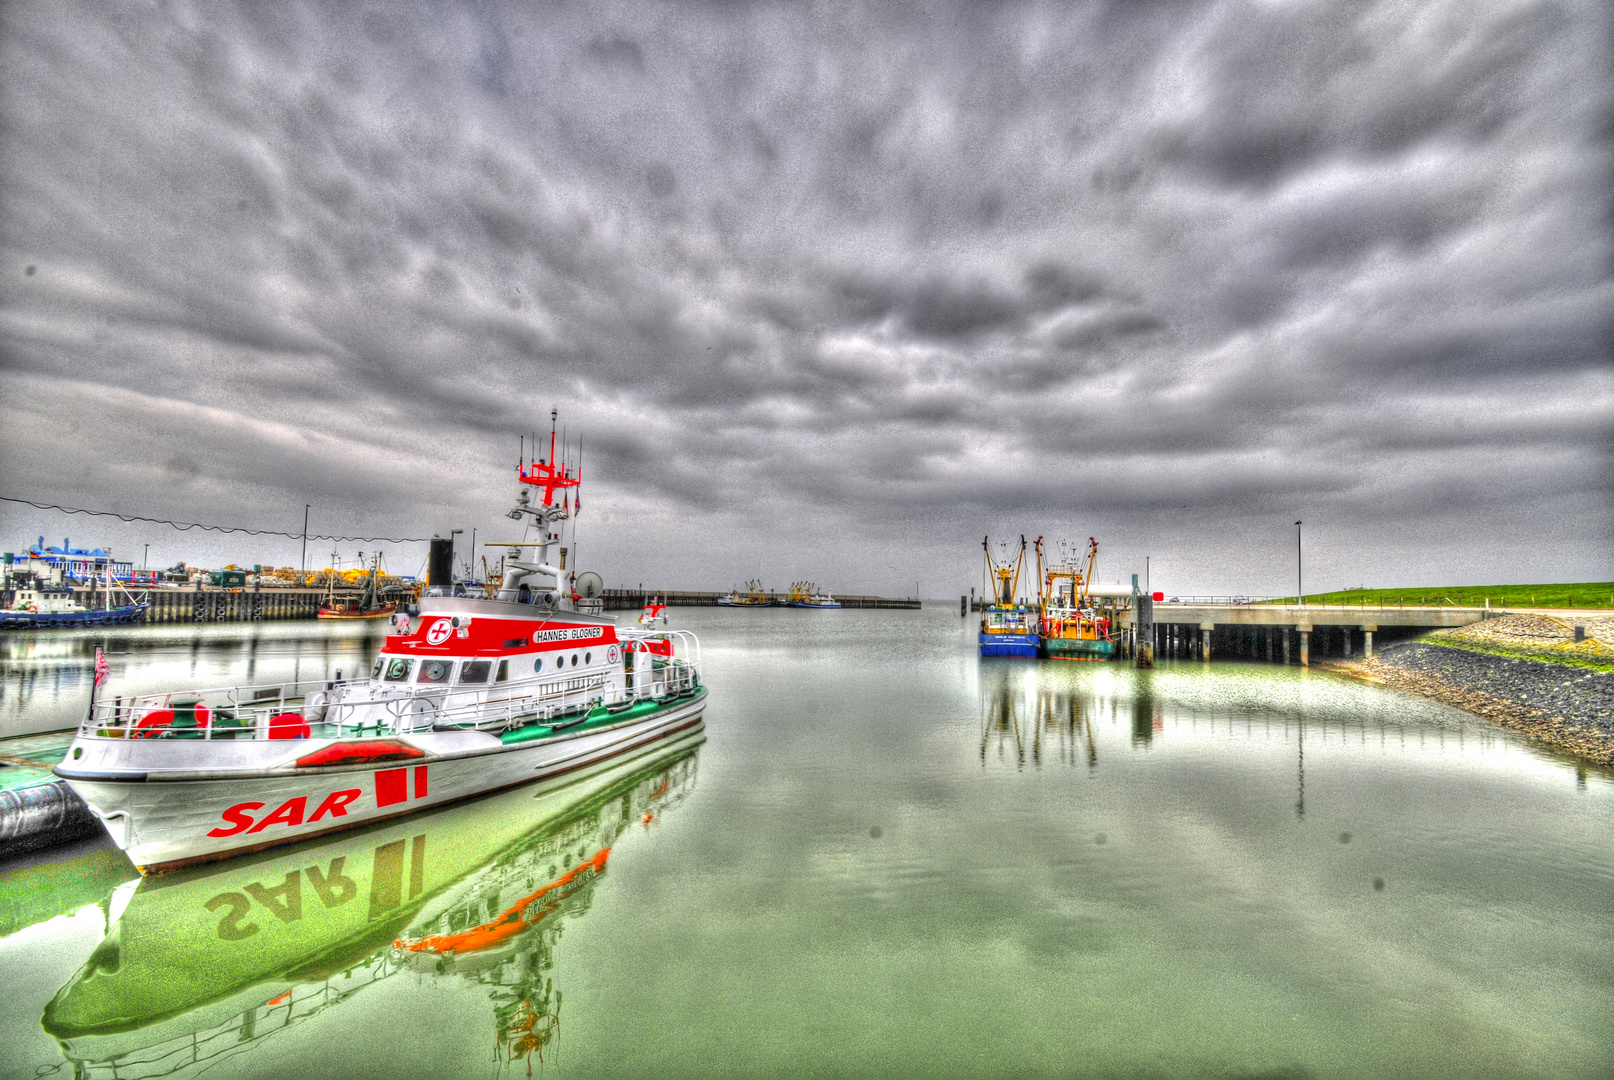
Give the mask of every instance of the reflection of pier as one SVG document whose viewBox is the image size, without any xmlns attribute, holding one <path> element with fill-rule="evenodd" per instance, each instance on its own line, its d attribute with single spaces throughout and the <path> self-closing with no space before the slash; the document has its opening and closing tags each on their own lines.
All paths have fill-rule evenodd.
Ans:
<svg viewBox="0 0 1614 1080">
<path fill-rule="evenodd" d="M 981 756 L 984 765 L 993 750 L 1000 764 L 1012 760 L 1017 768 L 1024 768 L 1028 757 L 1035 768 L 1051 761 L 1073 766 L 1084 759 L 1090 768 L 1097 766 L 1097 753 L 1092 730 L 1091 713 L 1095 704 L 1074 680 L 1041 668 L 994 666 L 982 671 L 981 692 L 982 737 Z"/>
<path fill-rule="evenodd" d="M 685 798 L 695 782 L 697 737 L 660 747 L 565 784 L 540 784 L 331 839 L 296 846 L 265 860 L 236 860 L 219 869 L 133 883 L 113 894 L 108 935 L 76 977 L 47 1006 L 42 1026 L 60 1040 L 75 1077 L 161 1076 L 210 1069 L 403 970 L 487 986 L 501 1062 L 539 1059 L 558 1033 L 561 996 L 551 974 L 565 916 L 585 913 L 612 846 L 632 824 L 652 822 Z"/>
</svg>

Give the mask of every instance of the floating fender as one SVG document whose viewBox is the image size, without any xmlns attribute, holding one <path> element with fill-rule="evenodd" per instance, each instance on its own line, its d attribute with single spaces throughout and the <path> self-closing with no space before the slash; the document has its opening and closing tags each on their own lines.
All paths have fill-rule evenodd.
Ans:
<svg viewBox="0 0 1614 1080">
<path fill-rule="evenodd" d="M 99 820 L 65 782 L 57 781 L 26 788 L 0 791 L 0 854 L 6 855 L 61 842 L 94 832 L 99 826 Z"/>
</svg>

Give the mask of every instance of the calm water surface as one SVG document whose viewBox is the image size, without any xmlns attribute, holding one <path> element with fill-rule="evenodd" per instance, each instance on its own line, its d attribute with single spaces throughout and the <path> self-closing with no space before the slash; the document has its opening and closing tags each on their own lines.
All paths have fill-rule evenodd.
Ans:
<svg viewBox="0 0 1614 1080">
<path fill-rule="evenodd" d="M 705 740 L 666 747 L 572 783 L 527 789 L 210 869 L 144 881 L 104 845 L 0 871 L 0 1076 L 453 1077 L 777 1074 L 1608 1076 L 1614 1064 L 1614 784 L 1442 706 L 1312 673 L 1239 663 L 1169 665 L 1145 674 L 1121 666 L 976 660 L 968 623 L 945 612 L 683 611 L 673 624 L 700 632 L 712 694 Z M 114 677 L 122 689 L 171 682 L 310 677 L 360 664 L 376 642 L 308 623 L 248 628 L 152 628 L 115 637 Z M 16 638 L 0 667 L 0 720 L 16 731 L 83 711 L 83 643 L 65 637 L 29 650 Z"/>
</svg>

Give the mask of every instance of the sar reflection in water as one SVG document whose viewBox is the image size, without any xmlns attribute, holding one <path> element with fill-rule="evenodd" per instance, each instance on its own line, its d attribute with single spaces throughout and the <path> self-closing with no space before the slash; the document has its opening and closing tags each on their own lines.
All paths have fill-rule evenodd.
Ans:
<svg viewBox="0 0 1614 1080">
<path fill-rule="evenodd" d="M 564 918 L 584 914 L 618 837 L 634 823 L 653 823 L 692 791 L 701 736 L 697 735 L 569 781 L 524 787 L 460 805 L 211 869 L 130 882 L 110 898 L 108 934 L 77 974 L 47 1005 L 42 1019 L 76 1076 L 179 1075 L 210 1068 L 402 971 L 469 980 L 486 986 L 496 1047 L 503 1063 L 540 1060 L 558 1034 L 562 994 L 550 976 Z"/>
<path fill-rule="evenodd" d="M 1098 766 L 1098 751 L 1093 733 L 1095 721 L 1123 716 L 1131 722 L 1133 744 L 1147 744 L 1163 727 L 1163 707 L 1152 691 L 1148 674 L 1140 674 L 1128 698 L 1122 699 L 1111 692 L 1111 673 L 1078 671 L 1067 664 L 1014 665 L 990 662 L 982 664 L 980 674 L 981 758 L 983 766 L 992 763 L 1020 768 L 1050 764 Z"/>
</svg>

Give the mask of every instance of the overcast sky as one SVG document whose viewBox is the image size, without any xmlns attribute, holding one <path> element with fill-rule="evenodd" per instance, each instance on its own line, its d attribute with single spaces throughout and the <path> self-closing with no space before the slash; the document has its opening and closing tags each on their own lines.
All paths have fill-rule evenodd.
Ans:
<svg viewBox="0 0 1614 1080">
<path fill-rule="evenodd" d="M 979 580 L 982 535 L 1101 541 L 1100 577 L 1121 580 L 1151 558 L 1153 585 L 1175 592 L 1277 593 L 1294 587 L 1295 519 L 1305 519 L 1307 588 L 1614 579 L 1614 57 L 1606 2 L 1495 3 L 635 4 L 12 3 L 0 5 L 0 494 L 82 507 L 299 532 L 309 502 L 313 531 L 420 537 L 457 527 L 507 539 L 518 435 L 546 427 L 552 405 L 584 448 L 581 562 L 615 584 L 718 589 L 759 574 L 773 588 L 807 577 L 834 591 L 955 596 Z M 67 535 L 160 563 L 297 562 L 298 541 L 221 539 L 0 504 L 0 547 Z M 387 547 L 391 568 L 413 573 L 421 546 Z"/>
</svg>

